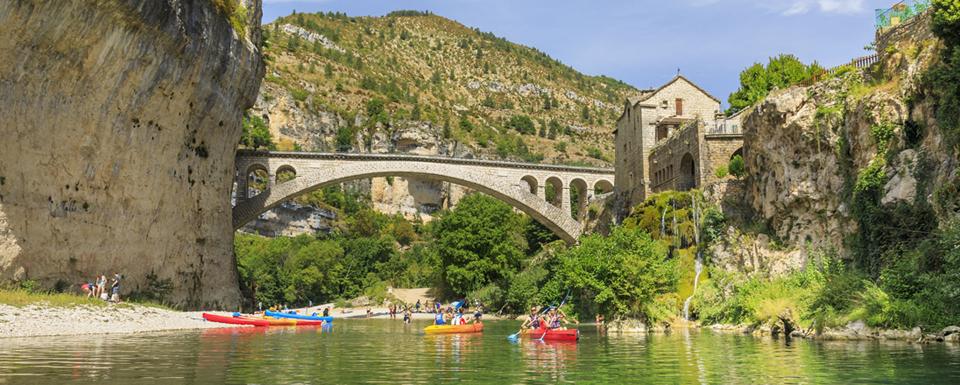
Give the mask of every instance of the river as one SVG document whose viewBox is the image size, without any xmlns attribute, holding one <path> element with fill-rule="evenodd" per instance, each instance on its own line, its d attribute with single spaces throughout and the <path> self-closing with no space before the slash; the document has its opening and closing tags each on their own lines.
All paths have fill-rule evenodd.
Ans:
<svg viewBox="0 0 960 385">
<path fill-rule="evenodd" d="M 130 384 L 308 384 L 371 383 L 404 384 L 488 383 L 495 384 L 538 383 L 658 384 L 669 383 L 888 383 L 909 384 L 960 383 L 960 345 L 889 342 L 827 342 L 803 340 L 784 341 L 708 331 L 676 331 L 668 334 L 600 335 L 595 328 L 584 327 L 580 343 L 541 343 L 529 340 L 512 343 L 506 338 L 519 324 L 512 321 L 489 321 L 483 334 L 434 336 L 421 333 L 426 320 L 407 325 L 391 320 L 337 320 L 332 328 L 262 328 L 198 330 L 142 334 L 0 339 L 0 384 L 38 384 L 95 383 Z"/>
</svg>

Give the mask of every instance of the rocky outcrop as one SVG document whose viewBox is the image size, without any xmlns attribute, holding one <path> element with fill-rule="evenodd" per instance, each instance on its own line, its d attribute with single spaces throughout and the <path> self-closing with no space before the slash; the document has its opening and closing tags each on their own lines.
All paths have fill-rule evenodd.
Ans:
<svg viewBox="0 0 960 385">
<path fill-rule="evenodd" d="M 240 300 L 233 252 L 230 195 L 233 178 L 234 153 L 241 132 L 241 112 L 253 104 L 264 70 L 259 49 L 260 0 L 244 0 L 244 9 L 230 15 L 207 0 L 139 0 L 20 1 L 0 2 L 0 120 L 0 233 L 0 280 L 7 283 L 33 279 L 48 287 L 81 282 L 101 273 L 119 272 L 124 275 L 123 294 L 145 290 L 150 276 L 171 281 L 174 290 L 165 298 L 182 307 L 236 307 Z M 241 35 L 233 28 L 246 24 Z"/>
<path fill-rule="evenodd" d="M 945 144 L 936 120 L 932 102 L 924 98 L 923 72 L 936 58 L 939 47 L 924 24 L 911 24 L 909 33 L 899 33 L 898 39 L 884 39 L 880 64 L 868 71 L 849 73 L 806 87 L 795 87 L 773 92 L 744 118 L 744 155 L 748 175 L 746 179 L 746 200 L 752 206 L 759 224 L 768 228 L 771 234 L 789 245 L 805 250 L 830 249 L 840 251 L 845 250 L 844 240 L 858 231 L 858 222 L 852 211 L 852 196 L 859 180 L 873 169 L 882 179 L 880 204 L 885 206 L 934 201 L 937 187 L 956 182 L 956 161 Z"/>
</svg>

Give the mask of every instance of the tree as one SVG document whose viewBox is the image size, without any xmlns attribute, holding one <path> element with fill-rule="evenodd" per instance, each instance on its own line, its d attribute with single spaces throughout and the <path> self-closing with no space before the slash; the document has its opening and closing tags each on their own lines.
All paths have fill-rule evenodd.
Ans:
<svg viewBox="0 0 960 385">
<path fill-rule="evenodd" d="M 550 139 L 554 139 L 561 133 L 562 129 L 561 125 L 555 120 L 551 120 L 549 124 L 549 128 L 547 137 Z"/>
<path fill-rule="evenodd" d="M 750 106 L 766 97 L 770 90 L 784 88 L 810 80 L 824 73 L 824 69 L 816 63 L 806 65 L 793 55 L 781 55 L 769 59 L 767 66 L 756 63 L 740 73 L 740 88 L 729 96 L 730 107 L 727 112 L 732 113 Z"/>
<path fill-rule="evenodd" d="M 612 318 L 621 316 L 639 318 L 650 322 L 655 317 L 650 307 L 660 296 L 674 291 L 678 280 L 676 259 L 667 259 L 667 249 L 659 243 L 652 240 L 648 234 L 636 228 L 615 227 L 609 237 L 593 234 L 581 238 L 579 245 L 560 253 L 557 257 L 555 277 L 558 286 L 572 289 L 575 294 L 571 297 L 581 299 L 580 308 L 587 308 L 595 303 L 599 312 Z"/>
<path fill-rule="evenodd" d="M 272 139 L 272 136 L 264 120 L 260 116 L 245 114 L 242 124 L 242 134 L 240 143 L 246 147 L 254 149 L 262 149 L 275 150 L 276 146 Z"/>
<path fill-rule="evenodd" d="M 465 132 L 469 132 L 473 131 L 475 127 L 471 121 L 465 116 L 460 118 L 459 124 L 459 128 Z"/>
<path fill-rule="evenodd" d="M 452 294 L 461 295 L 481 288 L 491 283 L 495 283 L 506 280 L 518 269 L 528 247 L 523 232 L 518 230 L 523 228 L 523 217 L 506 204 L 486 195 L 478 194 L 471 194 L 461 200 L 453 210 L 443 215 L 431 224 L 435 248 L 440 256 L 443 281 Z"/>
<path fill-rule="evenodd" d="M 733 156 L 729 162 L 727 169 L 730 174 L 739 179 L 743 177 L 746 173 L 744 160 L 740 154 Z"/>
<path fill-rule="evenodd" d="M 960 0 L 933 0 L 932 4 L 933 10 L 933 18 L 932 23 L 934 32 L 942 39 L 947 46 L 951 48 L 960 44 Z"/>
<path fill-rule="evenodd" d="M 533 122 L 529 116 L 523 115 L 515 115 L 508 121 L 507 126 L 509 128 L 517 131 L 522 134 L 535 134 L 536 130 Z"/>
<path fill-rule="evenodd" d="M 375 98 L 370 100 L 366 104 L 366 110 L 368 117 L 370 117 L 372 121 L 376 122 L 385 120 L 384 111 L 385 102 L 379 98 Z"/>
</svg>

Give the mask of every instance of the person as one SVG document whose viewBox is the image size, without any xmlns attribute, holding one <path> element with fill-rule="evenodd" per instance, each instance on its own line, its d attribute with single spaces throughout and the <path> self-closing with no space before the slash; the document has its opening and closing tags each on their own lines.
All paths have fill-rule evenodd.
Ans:
<svg viewBox="0 0 960 385">
<path fill-rule="evenodd" d="M 261 313 L 263 310 L 262 305 L 262 301 L 258 301 L 258 309 Z"/>
<path fill-rule="evenodd" d="M 408 325 L 411 321 L 411 311 L 408 309 L 407 308 L 404 312 L 403 322 Z"/>
<path fill-rule="evenodd" d="M 420 313 L 421 305 L 421 301 L 422 300 L 418 299 L 415 305 L 415 312 Z"/>
<path fill-rule="evenodd" d="M 568 317 L 561 309 L 553 308 L 549 311 L 547 319 L 550 321 L 547 326 L 549 329 L 566 330 L 566 327 L 562 326 L 566 323 L 570 323 L 567 321 Z M 573 322 L 578 324 L 578 321 L 574 319 Z"/>
<path fill-rule="evenodd" d="M 442 313 L 438 311 L 435 314 L 435 325 L 443 325 L 445 324 L 444 317 L 443 313 Z"/>
<path fill-rule="evenodd" d="M 87 282 L 81 284 L 81 289 L 84 294 L 86 294 L 86 297 L 90 297 L 92 295 L 94 288 L 93 290 L 93 285 Z"/>
<path fill-rule="evenodd" d="M 456 325 L 460 325 L 464 324 L 463 319 L 462 308 L 457 310 L 459 311 L 454 313 L 453 318 L 451 324 Z"/>
<path fill-rule="evenodd" d="M 435 301 L 435 312 L 437 313 L 441 313 L 441 304 L 439 301 Z"/>
<path fill-rule="evenodd" d="M 99 298 L 102 298 L 105 290 L 107 281 L 105 275 L 101 275 L 97 277 L 96 286 L 96 290 L 94 295 Z"/>
<path fill-rule="evenodd" d="M 369 308 L 367 308 L 366 311 L 366 317 L 368 318 L 372 316 L 372 310 Z"/>
<path fill-rule="evenodd" d="M 390 318 L 392 319 L 396 319 L 397 308 L 396 304 L 392 303 L 391 303 L 389 307 Z"/>
<path fill-rule="evenodd" d="M 605 324 L 605 320 L 603 315 L 599 313 L 595 316 L 595 322 L 598 328 L 603 328 Z"/>
<path fill-rule="evenodd" d="M 482 314 L 483 309 L 481 304 L 481 306 L 477 306 L 475 307 L 475 311 L 473 317 L 473 322 L 476 323 L 481 322 Z"/>
<path fill-rule="evenodd" d="M 113 278 L 111 286 L 111 302 L 120 302 L 120 295 L 119 297 L 120 289 L 120 282 L 122 278 L 120 274 L 116 272 L 114 272 Z"/>
<path fill-rule="evenodd" d="M 539 328 L 541 323 L 541 319 L 539 315 L 539 309 L 536 305 L 530 308 L 530 313 L 528 316 L 527 320 L 525 320 L 520 329 L 526 328 L 535 329 Z"/>
<path fill-rule="evenodd" d="M 325 307 L 323 310 L 323 313 L 322 313 L 324 317 L 328 317 L 329 315 L 329 307 Z"/>
<path fill-rule="evenodd" d="M 453 318 L 453 312 L 452 307 L 447 307 L 447 308 L 444 314 L 444 321 L 449 324 L 452 324 Z"/>
</svg>

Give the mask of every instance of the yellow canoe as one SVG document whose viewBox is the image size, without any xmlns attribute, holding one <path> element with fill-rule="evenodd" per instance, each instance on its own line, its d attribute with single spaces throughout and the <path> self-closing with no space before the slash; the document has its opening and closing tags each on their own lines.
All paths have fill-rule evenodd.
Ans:
<svg viewBox="0 0 960 385">
<path fill-rule="evenodd" d="M 483 331 L 483 323 L 472 323 L 474 324 L 456 325 L 432 325 L 428 326 L 423 330 L 427 334 L 438 334 L 461 333 L 477 333 Z"/>
</svg>

